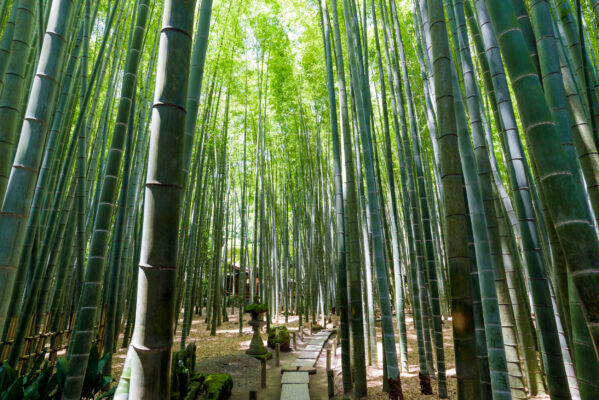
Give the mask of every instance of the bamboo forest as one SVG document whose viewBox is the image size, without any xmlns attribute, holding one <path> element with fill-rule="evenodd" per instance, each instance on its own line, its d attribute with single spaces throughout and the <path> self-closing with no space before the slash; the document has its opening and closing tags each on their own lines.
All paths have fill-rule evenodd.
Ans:
<svg viewBox="0 0 599 400">
<path fill-rule="evenodd" d="M 27 399 L 303 400 L 323 399 L 598 400 L 599 392 L 599 0 L 0 0 L 0 400 Z"/>
</svg>

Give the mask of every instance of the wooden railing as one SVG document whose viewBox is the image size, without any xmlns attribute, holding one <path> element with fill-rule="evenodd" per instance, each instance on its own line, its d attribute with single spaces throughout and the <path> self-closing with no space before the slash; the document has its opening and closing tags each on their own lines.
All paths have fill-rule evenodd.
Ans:
<svg viewBox="0 0 599 400">
<path fill-rule="evenodd" d="M 15 368 L 20 374 L 26 373 L 33 365 L 33 361 L 43 354 L 44 354 L 51 364 L 55 364 L 60 352 L 66 351 L 73 328 L 75 314 L 71 315 L 68 324 L 65 324 L 65 319 L 68 316 L 64 313 L 60 315 L 60 320 L 58 326 L 65 327 L 64 329 L 56 331 L 47 331 L 52 317 L 52 314 L 47 314 L 41 324 L 42 328 L 41 332 L 33 332 L 35 328 L 34 320 L 35 322 L 38 315 L 33 315 L 28 322 L 27 334 L 18 364 Z M 5 342 L 0 342 L 2 349 L 0 356 L 0 360 L 4 361 L 8 359 L 11 347 L 14 342 L 18 318 L 14 317 L 10 319 Z M 94 336 L 93 343 L 96 343 L 100 352 L 102 351 L 102 347 L 104 336 L 106 313 L 106 305 L 102 310 L 101 317 L 99 323 L 95 325 L 96 334 Z"/>
</svg>

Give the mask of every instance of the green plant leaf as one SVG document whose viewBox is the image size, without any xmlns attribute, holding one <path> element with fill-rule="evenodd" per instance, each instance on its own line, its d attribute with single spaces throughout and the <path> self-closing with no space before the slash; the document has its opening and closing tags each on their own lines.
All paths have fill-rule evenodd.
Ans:
<svg viewBox="0 0 599 400">
<path fill-rule="evenodd" d="M 0 392 L 5 392 L 18 378 L 18 374 L 9 364 L 5 362 L 0 367 Z"/>
<path fill-rule="evenodd" d="M 19 378 L 10 385 L 6 391 L 1 394 L 0 400 L 19 400 L 25 398 L 23 387 L 23 382 L 22 378 Z"/>
<path fill-rule="evenodd" d="M 88 363 L 82 390 L 82 397 L 93 397 L 94 389 L 96 385 L 97 379 L 97 374 L 99 358 L 98 348 L 95 345 L 91 347 Z"/>
<path fill-rule="evenodd" d="M 103 393 L 103 394 L 97 397 L 97 400 L 105 398 L 112 398 L 116 392 L 117 386 L 114 386 L 107 391 Z"/>
<path fill-rule="evenodd" d="M 56 369 L 57 379 L 58 388 L 61 389 L 63 388 L 66 381 L 66 379 L 68 368 L 68 362 L 66 358 L 59 357 L 57 361 Z"/>
<path fill-rule="evenodd" d="M 44 368 L 41 367 L 45 360 L 45 350 L 37 357 L 33 366 L 29 371 L 29 372 L 26 376 L 26 380 L 24 381 L 25 383 L 31 381 L 33 381 L 36 377 L 39 370 Z"/>
<path fill-rule="evenodd" d="M 111 353 L 105 353 L 102 358 L 98 361 L 97 365 L 96 374 L 101 375 L 105 365 L 107 363 L 111 356 Z"/>
</svg>

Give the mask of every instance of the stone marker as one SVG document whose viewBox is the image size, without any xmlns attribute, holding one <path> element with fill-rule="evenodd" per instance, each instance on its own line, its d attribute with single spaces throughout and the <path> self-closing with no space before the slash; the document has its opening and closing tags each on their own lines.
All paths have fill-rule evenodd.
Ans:
<svg viewBox="0 0 599 400">
<path fill-rule="evenodd" d="M 265 359 L 261 359 L 261 388 L 266 388 L 266 361 Z"/>
<path fill-rule="evenodd" d="M 276 343 L 275 356 L 275 366 L 280 366 L 280 343 Z"/>
<path fill-rule="evenodd" d="M 334 396 L 334 371 L 329 369 L 328 371 L 327 369 L 327 379 L 328 393 L 328 397 L 330 398 Z"/>
</svg>

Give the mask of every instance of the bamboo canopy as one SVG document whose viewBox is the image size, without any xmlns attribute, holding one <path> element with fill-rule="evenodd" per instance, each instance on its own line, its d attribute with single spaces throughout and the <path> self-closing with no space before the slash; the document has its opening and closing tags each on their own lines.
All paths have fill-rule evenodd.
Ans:
<svg viewBox="0 0 599 400">
<path fill-rule="evenodd" d="M 599 399 L 599 0 L 178 0 L 0 0 L 0 396 L 25 396 L 35 384 L 41 398 L 81 399 L 107 392 L 116 399 L 166 399 L 176 394 L 177 351 L 197 342 L 198 323 L 217 341 L 230 317 L 241 338 L 250 331 L 243 311 L 251 303 L 265 305 L 267 328 L 283 322 L 303 334 L 303 326 L 335 329 L 340 351 L 337 395 L 368 399 L 380 392 L 394 400 L 418 395 L 460 399 Z"/>
</svg>

